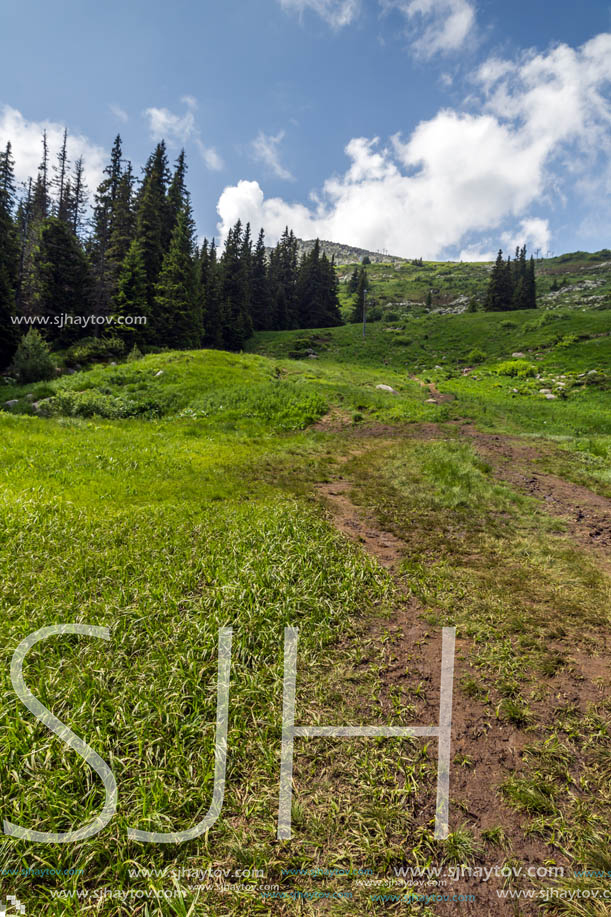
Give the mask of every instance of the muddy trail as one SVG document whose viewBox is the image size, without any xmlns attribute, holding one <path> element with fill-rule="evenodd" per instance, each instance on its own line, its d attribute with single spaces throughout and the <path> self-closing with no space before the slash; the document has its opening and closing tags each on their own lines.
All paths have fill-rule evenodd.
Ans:
<svg viewBox="0 0 611 917">
<path fill-rule="evenodd" d="M 453 430 L 470 441 L 480 457 L 489 463 L 493 474 L 500 480 L 509 484 L 516 490 L 540 501 L 542 511 L 563 521 L 570 537 L 577 543 L 593 552 L 598 565 L 611 572 L 611 500 L 585 487 L 538 469 L 535 465 L 552 447 L 549 443 L 526 441 L 508 435 L 481 433 L 473 425 L 452 423 Z M 438 440 L 447 436 L 436 423 L 413 424 L 403 426 L 373 423 L 360 426 L 353 425 L 351 417 L 336 408 L 311 427 L 313 431 L 343 434 L 356 441 L 381 439 Z"/>
<path fill-rule="evenodd" d="M 527 866 L 542 867 L 552 858 L 557 865 L 569 865 L 561 853 L 525 831 L 529 819 L 503 803 L 498 787 L 520 767 L 522 750 L 535 737 L 493 715 L 495 711 L 462 691 L 461 681 L 471 675 L 469 641 L 459 636 L 456 647 L 452 741 L 451 801 L 450 822 L 452 831 L 461 824 L 478 836 L 484 831 L 502 824 L 511 845 L 511 856 Z M 351 500 L 352 481 L 340 474 L 336 480 L 315 486 L 317 493 L 324 502 L 337 529 L 372 556 L 391 573 L 401 597 L 389 623 L 371 623 L 369 637 L 384 645 L 383 694 L 403 688 L 414 703 L 408 686 L 421 683 L 424 689 L 411 724 L 428 726 L 438 721 L 441 654 L 441 629 L 430 627 L 422 617 L 422 610 L 401 573 L 401 561 L 408 548 L 403 540 L 380 526 L 372 512 Z M 464 432 L 500 478 L 544 501 L 545 510 L 566 519 L 573 537 L 598 553 L 606 548 L 611 530 L 611 508 L 608 501 L 585 489 L 551 476 L 524 470 L 523 465 L 540 455 L 535 447 L 510 438 L 485 435 L 467 427 Z M 554 705 L 570 701 L 585 711 L 588 704 L 603 700 L 604 689 L 594 676 L 607 675 L 608 657 L 600 658 L 601 667 L 588 670 L 587 660 L 575 657 L 573 668 L 563 672 L 555 683 L 555 696 L 544 702 L 537 712 L 542 723 L 553 721 Z M 504 880 L 492 877 L 487 881 L 469 878 L 428 890 L 435 893 L 473 895 L 476 901 L 459 903 L 463 913 L 477 917 L 499 914 L 540 915 L 538 903 L 522 899 L 518 907 L 497 897 Z M 397 429 L 388 437 L 388 427 L 359 432 L 349 455 L 341 462 L 377 446 L 362 439 L 376 436 L 395 439 Z M 506 855 L 501 849 L 492 849 L 474 865 L 502 865 Z M 432 424 L 420 431 L 411 430 L 411 437 L 435 439 L 444 435 Z M 439 917 L 456 913 L 456 902 L 440 902 L 432 905 Z M 431 799 L 420 811 L 420 824 L 435 816 Z M 382 631 L 391 633 L 392 640 L 382 641 Z M 532 479 L 537 480 L 537 490 L 529 489 Z M 392 715 L 392 705 L 389 701 L 385 711 Z M 455 763 L 469 760 L 468 767 Z M 435 747 L 430 753 L 436 764 Z"/>
<path fill-rule="evenodd" d="M 611 565 L 611 501 L 587 488 L 551 474 L 540 471 L 533 466 L 541 457 L 541 446 L 525 442 L 513 437 L 481 433 L 471 426 L 463 426 L 460 433 L 470 439 L 480 456 L 491 464 L 494 474 L 500 479 L 512 485 L 516 490 L 530 495 L 541 501 L 543 511 L 564 520 L 572 538 L 581 545 L 595 550 L 598 560 L 606 566 Z"/>
</svg>

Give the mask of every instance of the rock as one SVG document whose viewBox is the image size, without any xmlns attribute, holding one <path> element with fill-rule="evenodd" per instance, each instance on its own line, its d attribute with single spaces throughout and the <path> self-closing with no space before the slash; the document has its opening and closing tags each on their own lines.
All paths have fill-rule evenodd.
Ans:
<svg viewBox="0 0 611 917">
<path fill-rule="evenodd" d="M 68 375 L 72 375 L 76 374 L 76 370 L 71 368 L 66 370 L 66 374 Z"/>
<path fill-rule="evenodd" d="M 515 352 L 513 353 L 512 354 L 512 358 L 518 359 L 520 358 L 524 358 L 525 356 L 526 355 L 522 352 Z"/>
<path fill-rule="evenodd" d="M 425 403 L 432 404 L 437 404 L 437 401 L 433 398 L 429 398 L 431 399 L 426 399 Z"/>
<path fill-rule="evenodd" d="M 27 395 L 26 393 L 25 399 L 30 402 L 34 400 L 34 396 L 32 393 L 28 393 Z"/>
<path fill-rule="evenodd" d="M 19 401 L 18 399 L 11 399 L 13 400 L 6 401 L 3 406 L 6 409 L 11 409 L 17 405 L 18 405 Z"/>
<path fill-rule="evenodd" d="M 164 373 L 164 371 L 160 370 L 155 375 L 156 378 L 162 376 Z"/>
<path fill-rule="evenodd" d="M 311 354 L 308 354 L 308 359 L 315 360 L 319 359 L 318 358 L 318 355 L 313 353 L 309 353 Z"/>
<path fill-rule="evenodd" d="M 597 374 L 597 370 L 590 370 L 592 371 L 588 371 L 587 375 L 593 375 Z"/>
<path fill-rule="evenodd" d="M 544 397 L 548 400 L 555 400 L 557 396 L 551 393 L 547 393 Z"/>
<path fill-rule="evenodd" d="M 539 390 L 539 393 L 542 394 L 546 395 L 551 393 L 551 390 L 546 388 L 544 388 Z"/>
<path fill-rule="evenodd" d="M 385 391 L 389 393 L 394 395 L 398 395 L 399 393 L 390 386 L 385 384 L 378 384 L 376 387 L 377 390 Z"/>
<path fill-rule="evenodd" d="M 109 364 L 112 368 L 113 367 L 117 366 L 117 363 L 113 361 Z"/>
<path fill-rule="evenodd" d="M 439 365 L 437 365 L 433 368 L 436 370 L 443 370 L 443 367 Z"/>
<path fill-rule="evenodd" d="M 518 389 L 514 388 L 512 389 L 512 393 L 518 393 Z"/>
</svg>

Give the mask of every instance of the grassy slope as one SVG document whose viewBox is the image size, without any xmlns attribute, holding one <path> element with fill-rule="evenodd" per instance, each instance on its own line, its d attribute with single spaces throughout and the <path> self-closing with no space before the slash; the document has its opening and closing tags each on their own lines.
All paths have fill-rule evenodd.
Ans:
<svg viewBox="0 0 611 917">
<path fill-rule="evenodd" d="M 25 675 L 33 691 L 111 764 L 119 781 L 119 815 L 104 833 L 82 847 L 39 847 L 12 841 L 2 846 L 0 869 L 81 868 L 81 876 L 40 881 L 12 876 L 3 891 L 17 892 L 32 913 L 64 916 L 90 912 L 73 899 L 52 899 L 52 892 L 108 886 L 125 891 L 169 888 L 168 877 L 130 879 L 129 867 L 258 866 L 272 881 L 282 868 L 366 867 L 383 876 L 392 862 L 502 862 L 513 857 L 500 828 L 480 837 L 455 800 L 453 833 L 446 845 L 433 841 L 431 814 L 435 761 L 418 742 L 313 742 L 296 755 L 295 839 L 288 845 L 275 842 L 283 626 L 300 626 L 299 689 L 301 721 L 351 723 L 357 707 L 364 721 L 376 722 L 384 657 L 380 644 L 368 645 L 367 622 L 383 619 L 400 600 L 389 575 L 335 532 L 310 496 L 312 481 L 334 478 L 348 446 L 339 435 L 300 431 L 333 405 L 359 425 L 370 418 L 387 423 L 471 417 L 494 428 L 562 434 L 567 450 L 553 461 L 603 488 L 608 480 L 608 392 L 604 380 L 549 403 L 535 392 L 514 396 L 515 379 L 495 374 L 495 365 L 519 348 L 552 375 L 609 367 L 609 337 L 595 337 L 558 347 L 559 335 L 608 334 L 608 312 L 578 313 L 535 328 L 541 317 L 521 314 L 512 329 L 497 315 L 412 320 L 398 332 L 376 324 L 363 350 L 356 329 L 257 337 L 258 355 L 166 354 L 62 378 L 51 385 L 7 390 L 1 397 L 19 396 L 18 414 L 1 414 L 3 711 L 0 726 L 7 750 L 0 762 L 2 816 L 42 830 L 66 830 L 100 809 L 100 781 L 20 707 L 7 680 L 11 653 L 26 633 L 51 622 L 76 621 L 110 626 L 113 641 L 103 654 L 93 640 L 60 639 L 30 654 Z M 542 711 L 555 690 L 553 674 L 571 666 L 570 652 L 596 654 L 608 602 L 608 580 L 523 498 L 491 482 L 487 469 L 451 430 L 433 449 L 414 440 L 378 445 L 340 468 L 355 481 L 355 499 L 365 502 L 411 546 L 402 569 L 402 584 L 419 599 L 432 630 L 453 622 L 471 646 L 471 677 L 459 688 L 457 704 L 478 697 L 490 722 L 525 731 L 532 748 L 514 782 L 497 789 L 554 856 L 591 866 L 603 848 L 606 761 L 599 749 L 603 710 L 580 711 L 561 703 L 553 721 Z M 155 831 L 189 827 L 206 813 L 211 791 L 217 628 L 228 623 L 235 627 L 228 784 L 222 819 L 206 838 L 174 851 L 130 844 L 124 835 L 127 824 Z M 194 893 L 179 879 L 180 898 L 149 906 L 149 913 L 187 915 L 194 899 L 210 914 L 314 913 L 315 904 L 265 901 L 250 894 Z M 368 892 L 352 887 L 353 900 L 327 903 L 331 914 L 377 913 Z M 459 396 L 451 405 L 429 405 L 412 372 Z M 410 682 L 395 699 L 396 723 L 413 716 L 418 700 Z M 299 336 L 317 340 L 318 361 L 286 359 Z M 475 347 L 488 352 L 473 381 L 460 375 L 467 355 Z M 107 900 L 97 912 L 113 917 L 135 913 L 133 901 Z M 51 418 L 29 416 L 28 392 L 46 398 Z M 396 387 L 399 398 L 375 390 L 380 381 Z M 415 905 L 412 913 L 434 914 L 427 905 Z"/>
<path fill-rule="evenodd" d="M 434 308 L 442 308 L 465 302 L 473 298 L 481 303 L 485 295 L 491 265 L 483 263 L 424 262 L 421 266 L 409 262 L 400 264 L 372 264 L 367 268 L 371 295 L 382 308 L 401 313 L 424 307 L 428 291 L 432 291 Z M 611 301 L 611 252 L 604 250 L 595 254 L 578 252 L 536 262 L 539 304 L 548 308 L 564 307 L 579 308 L 609 307 Z M 338 267 L 342 304 L 348 310 L 351 299 L 347 294 L 346 285 L 354 268 L 348 264 Z"/>
</svg>

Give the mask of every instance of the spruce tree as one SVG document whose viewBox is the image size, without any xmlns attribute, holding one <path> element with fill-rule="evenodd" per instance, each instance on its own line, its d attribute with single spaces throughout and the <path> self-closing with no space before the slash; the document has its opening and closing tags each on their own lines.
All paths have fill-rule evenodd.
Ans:
<svg viewBox="0 0 611 917">
<path fill-rule="evenodd" d="M 354 304 L 350 320 L 353 323 L 359 323 L 364 321 L 364 312 L 366 305 L 366 296 L 368 285 L 368 281 L 366 268 L 363 263 L 359 272 L 359 280 L 357 290 L 354 299 Z"/>
<path fill-rule="evenodd" d="M 179 212 L 169 249 L 165 256 L 156 289 L 153 331 L 157 343 L 173 348 L 188 349 L 198 348 L 201 344 L 202 326 L 201 303 L 198 296 L 196 268 L 194 258 L 194 227 L 188 200 Z"/>
<path fill-rule="evenodd" d="M 347 291 L 348 295 L 354 295 L 357 291 L 358 287 L 359 275 L 359 269 L 355 266 L 354 270 L 349 279 L 347 287 Z"/>
<path fill-rule="evenodd" d="M 149 158 L 144 169 L 144 178 L 137 198 L 136 235 L 142 246 L 147 277 L 147 293 L 151 315 L 155 307 L 155 290 L 168 244 L 168 206 L 166 196 L 167 185 L 169 177 L 165 144 L 162 140 Z"/>
<path fill-rule="evenodd" d="M 260 230 L 252 260 L 251 281 L 251 312 L 254 330 L 268 330 L 271 326 L 271 302 L 264 229 Z"/>
<path fill-rule="evenodd" d="M 63 344 L 71 342 L 83 334 L 82 326 L 76 322 L 69 322 L 62 327 L 54 321 L 60 316 L 85 316 L 90 314 L 90 277 L 88 261 L 77 239 L 69 226 L 57 217 L 49 217 L 42 223 L 33 260 L 33 306 L 35 314 L 51 317 L 52 322 L 48 326 L 48 337 Z"/>
<path fill-rule="evenodd" d="M 200 297 L 202 305 L 204 334 L 203 341 L 205 346 L 221 350 L 223 346 L 222 287 L 222 276 L 220 266 L 218 262 L 216 245 L 213 239 L 209 246 L 205 239 L 200 256 Z"/>
<path fill-rule="evenodd" d="M 15 191 L 14 168 L 10 141 L 4 151 L 0 153 L 0 369 L 4 369 L 9 363 L 14 354 L 19 337 L 17 329 L 12 320 L 15 316 L 16 303 L 15 299 L 19 268 L 19 249 L 16 226 L 13 219 L 15 200 Z"/>
<path fill-rule="evenodd" d="M 252 334 L 252 323 L 248 308 L 248 278 L 243 257 L 244 236 L 241 222 L 239 219 L 235 226 L 229 231 L 221 261 L 222 283 L 222 311 L 221 315 L 223 344 L 227 349 L 236 351 L 242 349 L 246 341 Z"/>
<path fill-rule="evenodd" d="M 130 245 L 118 276 L 118 288 L 115 300 L 115 311 L 122 316 L 146 316 L 148 325 L 150 317 L 148 313 L 147 280 L 142 247 L 138 240 L 134 240 Z M 126 326 L 119 325 L 121 336 L 129 335 L 130 339 L 136 334 L 139 340 L 147 337 L 147 325 Z M 123 331 L 123 329 L 132 327 L 133 331 Z"/>
</svg>

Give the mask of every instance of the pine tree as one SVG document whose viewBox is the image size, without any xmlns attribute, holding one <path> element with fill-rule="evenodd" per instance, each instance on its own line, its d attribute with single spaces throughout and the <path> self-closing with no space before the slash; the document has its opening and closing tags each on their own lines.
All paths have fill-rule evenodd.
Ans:
<svg viewBox="0 0 611 917">
<path fill-rule="evenodd" d="M 60 219 L 70 222 L 69 178 L 68 170 L 69 164 L 67 149 L 67 140 L 68 136 L 67 127 L 64 130 L 62 143 L 57 155 L 57 163 L 55 167 L 55 176 L 52 182 L 56 192 L 56 196 L 55 215 Z"/>
<path fill-rule="evenodd" d="M 14 168 L 11 145 L 9 141 L 4 152 L 0 152 L 0 369 L 4 369 L 13 357 L 18 341 L 18 331 L 12 321 L 16 310 L 16 291 L 19 269 L 19 249 L 16 226 L 13 219 L 15 200 L 15 191 Z"/>
<path fill-rule="evenodd" d="M 90 314 L 90 278 L 88 261 L 70 227 L 57 217 L 49 217 L 42 223 L 33 260 L 33 287 L 34 293 L 33 306 L 36 314 L 47 316 L 54 320 L 59 316 L 85 316 Z M 67 343 L 82 335 L 82 327 L 73 321 L 62 326 L 53 323 L 48 326 L 48 334 L 51 339 L 63 343 Z"/>
<path fill-rule="evenodd" d="M 74 172 L 73 181 L 69 183 L 69 191 L 67 192 L 69 221 L 76 236 L 80 238 L 87 204 L 87 187 L 84 176 L 84 165 L 82 157 L 79 157 L 74 164 Z"/>
<path fill-rule="evenodd" d="M 18 286 L 18 302 L 19 310 L 25 314 L 34 314 L 34 300 L 35 294 L 34 259 L 35 251 L 39 241 L 42 224 L 49 214 L 50 208 L 48 177 L 48 147 L 46 131 L 42 135 L 43 156 L 39 166 L 36 181 L 29 184 L 27 200 L 23 212 L 24 220 L 22 225 L 24 229 L 20 262 L 20 274 Z"/>
<path fill-rule="evenodd" d="M 155 303 L 155 287 L 159 277 L 165 253 L 169 244 L 168 235 L 168 210 L 166 191 L 169 177 L 165 144 L 161 141 L 149 158 L 144 169 L 144 178 L 137 198 L 136 235 L 142 246 L 147 277 L 147 292 L 150 310 L 153 314 Z"/>
<path fill-rule="evenodd" d="M 209 246 L 205 239 L 200 256 L 200 295 L 202 306 L 204 333 L 203 341 L 206 346 L 218 349 L 223 348 L 223 341 L 222 330 L 223 326 L 222 307 L 222 278 L 221 269 L 217 259 L 217 251 L 214 238 Z"/>
<path fill-rule="evenodd" d="M 187 168 L 184 148 L 180 153 L 176 163 L 175 169 L 167 194 L 167 205 L 168 219 L 166 233 L 170 239 L 175 226 L 180 212 L 185 203 L 187 195 L 186 184 L 186 174 Z M 169 246 L 169 242 L 164 242 L 165 249 Z"/>
<path fill-rule="evenodd" d="M 128 162 L 119 180 L 113 207 L 113 214 L 106 256 L 110 272 L 112 271 L 117 282 L 123 264 L 135 235 L 135 217 L 133 203 L 133 191 L 134 181 L 131 164 Z"/>
<path fill-rule="evenodd" d="M 235 226 L 229 231 L 221 260 L 222 282 L 222 298 L 221 315 L 223 344 L 230 350 L 241 350 L 245 342 L 252 334 L 252 323 L 248 308 L 248 278 L 243 257 L 243 228 L 239 219 Z"/>
<path fill-rule="evenodd" d="M 502 250 L 499 250 L 496 261 L 491 273 L 484 309 L 487 311 L 504 311 L 509 308 L 512 301 L 511 265 L 509 259 L 505 263 Z"/>
<path fill-rule="evenodd" d="M 179 212 L 169 249 L 165 256 L 156 289 L 154 324 L 154 333 L 158 342 L 168 347 L 190 349 L 201 346 L 202 323 L 201 304 L 198 294 L 193 240 L 194 230 L 190 207 L 188 200 Z"/>
<path fill-rule="evenodd" d="M 536 280 L 535 263 L 534 257 L 531 255 L 528 266 L 526 284 L 527 289 L 526 300 L 527 303 L 526 308 L 531 309 L 536 309 L 537 307 Z"/>
<path fill-rule="evenodd" d="M 115 293 L 118 273 L 116 263 L 109 262 L 108 251 L 113 231 L 116 205 L 122 173 L 122 143 L 120 135 L 116 135 L 113 145 L 109 163 L 104 170 L 105 177 L 96 190 L 93 214 L 93 230 L 89 245 L 89 252 L 92 266 L 93 280 L 93 302 L 94 312 L 98 315 L 109 314 L 112 300 Z"/>
<path fill-rule="evenodd" d="M 368 285 L 368 281 L 366 267 L 362 264 L 359 274 L 359 280 L 356 295 L 355 293 L 354 304 L 350 320 L 353 323 L 363 322 L 364 318 L 364 312 L 366 305 L 366 297 Z"/>
<path fill-rule="evenodd" d="M 335 263 L 334 255 L 329 263 L 326 253 L 323 252 L 321 259 L 321 267 L 323 291 L 324 309 L 324 326 L 329 327 L 340 326 L 343 322 L 340 306 L 339 293 L 339 283 Z"/>
<path fill-rule="evenodd" d="M 254 330 L 267 330 L 271 328 L 271 309 L 270 292 L 264 230 L 262 229 L 259 234 L 252 260 L 251 277 L 251 298 L 250 307 Z"/>
<path fill-rule="evenodd" d="M 145 316 L 149 321 L 147 291 L 147 282 L 143 251 L 140 243 L 135 239 L 131 244 L 122 265 L 118 279 L 118 289 L 115 299 L 115 307 L 118 314 L 124 316 Z M 131 326 L 135 331 L 126 332 L 131 338 L 135 332 L 139 338 L 146 337 L 146 326 Z M 118 326 L 122 328 L 130 326 Z"/>
<path fill-rule="evenodd" d="M 358 287 L 359 275 L 359 269 L 355 266 L 347 285 L 347 291 L 348 295 L 354 295 L 357 291 Z"/>
</svg>

